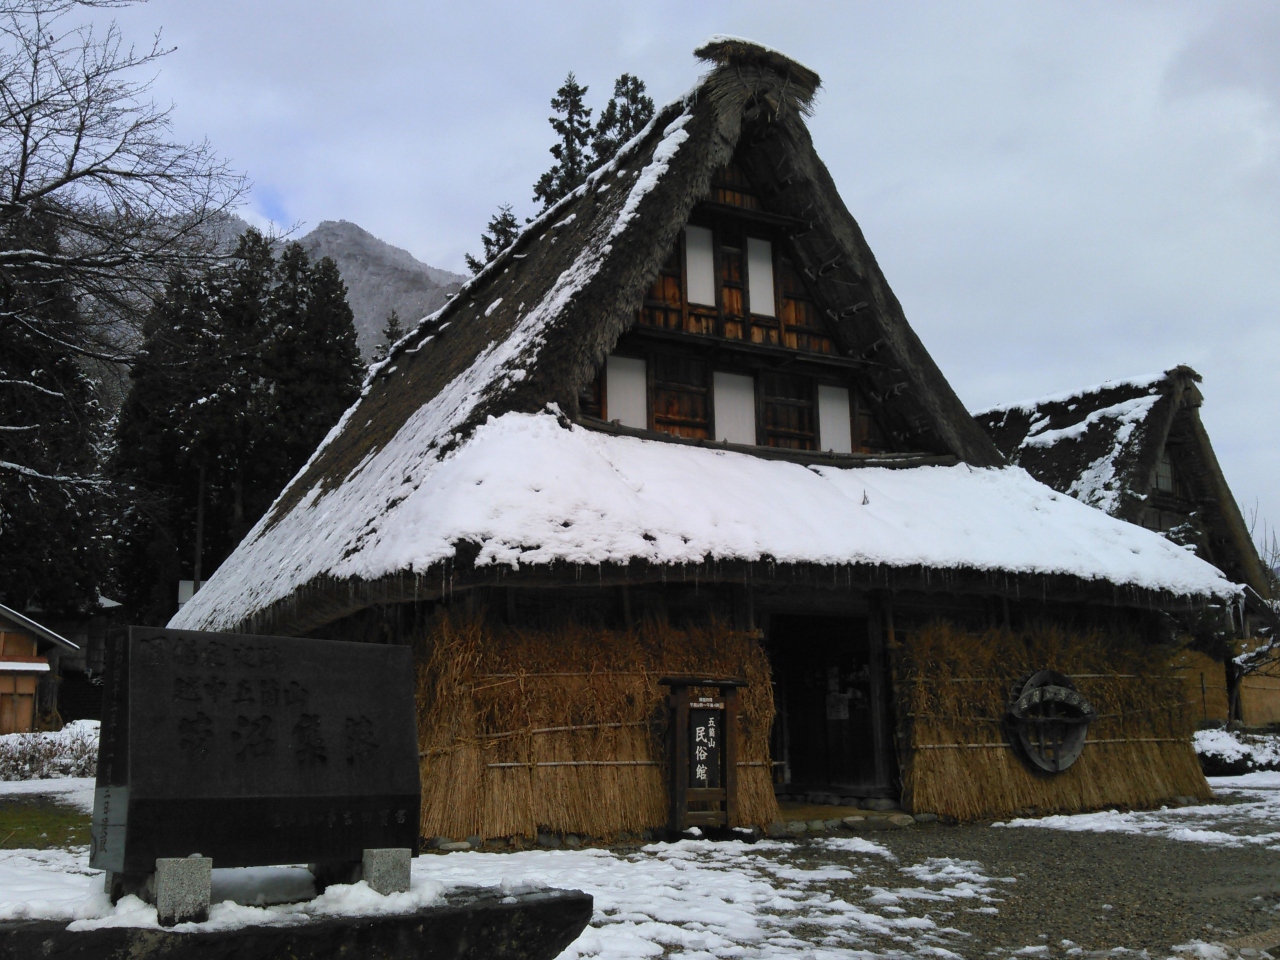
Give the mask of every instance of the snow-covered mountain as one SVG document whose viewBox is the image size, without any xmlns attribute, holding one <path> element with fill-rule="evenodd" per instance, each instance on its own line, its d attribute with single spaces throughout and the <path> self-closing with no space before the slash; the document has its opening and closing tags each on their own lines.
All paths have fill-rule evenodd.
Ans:
<svg viewBox="0 0 1280 960">
<path fill-rule="evenodd" d="M 360 349 L 367 361 L 380 341 L 387 316 L 392 309 L 396 311 L 406 332 L 420 319 L 438 309 L 467 277 L 431 266 L 418 260 L 405 250 L 386 243 L 354 223 L 341 220 L 323 222 L 297 240 L 313 258 L 328 256 L 335 262 L 348 290 L 348 301 L 353 311 Z M 234 250 L 239 237 L 250 225 L 241 218 L 231 213 L 209 226 L 220 250 L 229 253 Z"/>
<path fill-rule="evenodd" d="M 407 251 L 382 241 L 356 224 L 342 220 L 322 222 L 298 241 L 315 258 L 327 256 L 334 260 L 348 289 L 348 299 L 353 311 L 361 350 L 367 359 L 381 340 L 381 331 L 392 308 L 397 312 L 406 331 L 421 318 L 436 311 L 467 277 L 432 267 L 416 259 Z"/>
</svg>

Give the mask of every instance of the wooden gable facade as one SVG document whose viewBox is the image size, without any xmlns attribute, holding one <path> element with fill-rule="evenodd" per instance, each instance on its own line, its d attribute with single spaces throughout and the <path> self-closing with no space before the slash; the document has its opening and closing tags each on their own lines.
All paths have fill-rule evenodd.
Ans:
<svg viewBox="0 0 1280 960">
<path fill-rule="evenodd" d="M 736 445 L 845 454 L 880 454 L 894 450 L 883 429 L 856 346 L 826 318 L 833 306 L 825 304 L 799 265 L 790 237 L 806 224 L 767 211 L 742 164 L 733 161 L 714 173 L 707 197 L 697 205 L 636 312 L 635 322 L 579 397 L 579 410 L 586 417 L 647 431 Z M 621 384 L 609 387 L 610 369 Z"/>
</svg>

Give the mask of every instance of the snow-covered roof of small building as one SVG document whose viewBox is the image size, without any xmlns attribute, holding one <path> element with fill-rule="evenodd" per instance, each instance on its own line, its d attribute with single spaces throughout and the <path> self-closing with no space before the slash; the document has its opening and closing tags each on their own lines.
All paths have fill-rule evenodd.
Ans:
<svg viewBox="0 0 1280 960">
<path fill-rule="evenodd" d="M 1246 583 L 1265 596 L 1270 594 L 1257 552 L 1197 412 L 1204 399 L 1198 387 L 1201 377 L 1189 366 L 1178 366 L 1159 374 L 1107 382 L 1082 390 L 992 408 L 974 415 L 1009 461 L 1022 467 L 1041 482 L 1116 517 L 1138 524 L 1151 499 L 1157 461 L 1167 450 L 1178 447 L 1178 461 L 1187 494 L 1194 503 L 1198 522 L 1207 525 L 1213 559 L 1235 580 Z"/>
<path fill-rule="evenodd" d="M 999 471 L 1003 457 L 959 400 L 911 327 L 814 148 L 803 120 L 819 80 L 815 73 L 749 41 L 720 37 L 697 52 L 715 65 L 688 94 L 658 111 L 650 125 L 576 190 L 533 223 L 435 315 L 423 321 L 371 370 L 361 397 L 241 544 L 172 622 L 175 627 L 222 628 L 270 625 L 314 626 L 359 608 L 374 585 L 396 578 L 432 578 L 464 554 L 477 565 L 618 563 L 687 564 L 716 559 L 789 558 L 784 562 L 882 564 L 1056 573 L 1178 594 L 1220 595 L 1233 589 L 1209 567 L 1143 532 L 1111 527 L 1014 471 Z M 968 464 L 956 470 L 863 471 L 765 462 L 756 456 L 596 434 L 576 425 L 579 394 L 636 317 L 637 307 L 716 172 L 731 160 L 745 164 L 768 198 L 768 214 L 792 226 L 795 259 L 827 308 L 826 321 L 847 345 L 899 451 L 913 450 Z M 677 466 L 686 471 L 687 502 L 667 504 L 649 494 Z M 848 502 L 848 489 L 873 481 L 891 509 L 882 516 Z M 793 485 L 803 503 L 775 511 L 774 482 Z M 1076 533 L 1039 521 L 1064 510 L 1084 525 Z M 959 510 L 994 519 L 1003 504 L 1013 511 L 1005 522 L 966 524 Z M 732 496 L 720 488 L 739 472 L 744 480 Z M 305 595 L 309 616 L 288 612 Z M 954 506 L 940 506 L 953 488 Z"/>
</svg>

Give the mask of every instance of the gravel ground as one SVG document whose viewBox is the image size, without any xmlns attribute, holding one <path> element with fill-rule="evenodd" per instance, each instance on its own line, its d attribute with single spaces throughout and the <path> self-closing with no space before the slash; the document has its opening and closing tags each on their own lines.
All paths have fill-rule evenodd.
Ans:
<svg viewBox="0 0 1280 960">
<path fill-rule="evenodd" d="M 1216 947 L 1280 927 L 1280 771 L 1211 780 L 1218 802 L 1127 813 L 1113 811 L 984 825 L 914 823 L 896 828 L 859 821 L 811 839 L 724 843 L 700 841 L 600 849 L 433 853 L 414 862 L 415 875 L 451 886 L 517 882 L 586 890 L 596 896 L 597 918 L 565 957 L 620 960 L 665 956 L 696 960 L 740 958 L 818 960 L 918 960 L 960 956 L 974 960 L 1170 957 L 1179 954 L 1186 960 L 1258 960 L 1257 946 L 1280 945 L 1280 938 Z M 69 850 L 5 851 L 0 857 L 0 917 L 76 915 L 102 887 L 95 871 L 88 870 L 83 846 Z M 89 780 L 0 785 L 5 804 L 47 793 L 87 803 Z"/>
<path fill-rule="evenodd" d="M 952 899 L 928 914 L 937 922 L 960 932 L 945 937 L 945 947 L 966 957 L 1007 956 L 1028 947 L 1048 947 L 1026 955 L 1063 956 L 1077 946 L 1087 953 L 1121 947 L 1165 958 L 1175 946 L 1191 942 L 1228 940 L 1280 926 L 1280 852 L 1260 847 L 1220 847 L 1149 836 L 967 826 L 922 825 L 912 828 L 862 835 L 893 851 L 896 861 L 841 854 L 817 842 L 800 842 L 785 857 L 800 866 L 844 862 L 861 868 L 852 881 L 827 881 L 825 888 L 854 904 L 867 903 L 874 894 L 868 887 L 897 888 L 917 885 L 902 869 L 937 857 L 976 863 L 993 882 L 996 913 L 979 913 Z M 881 937 L 881 949 L 906 946 L 890 937 Z"/>
</svg>

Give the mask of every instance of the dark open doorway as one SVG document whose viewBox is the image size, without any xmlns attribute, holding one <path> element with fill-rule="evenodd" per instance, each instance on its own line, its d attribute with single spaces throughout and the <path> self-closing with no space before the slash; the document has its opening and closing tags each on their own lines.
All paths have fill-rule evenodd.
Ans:
<svg viewBox="0 0 1280 960">
<path fill-rule="evenodd" d="M 774 675 L 777 716 L 773 740 L 774 761 L 780 761 L 775 778 L 780 793 L 823 791 L 862 797 L 895 795 L 894 780 L 895 765 L 890 751 L 885 672 L 878 638 L 873 637 L 867 619 L 835 616 L 773 615 L 768 620 L 767 639 Z"/>
</svg>

